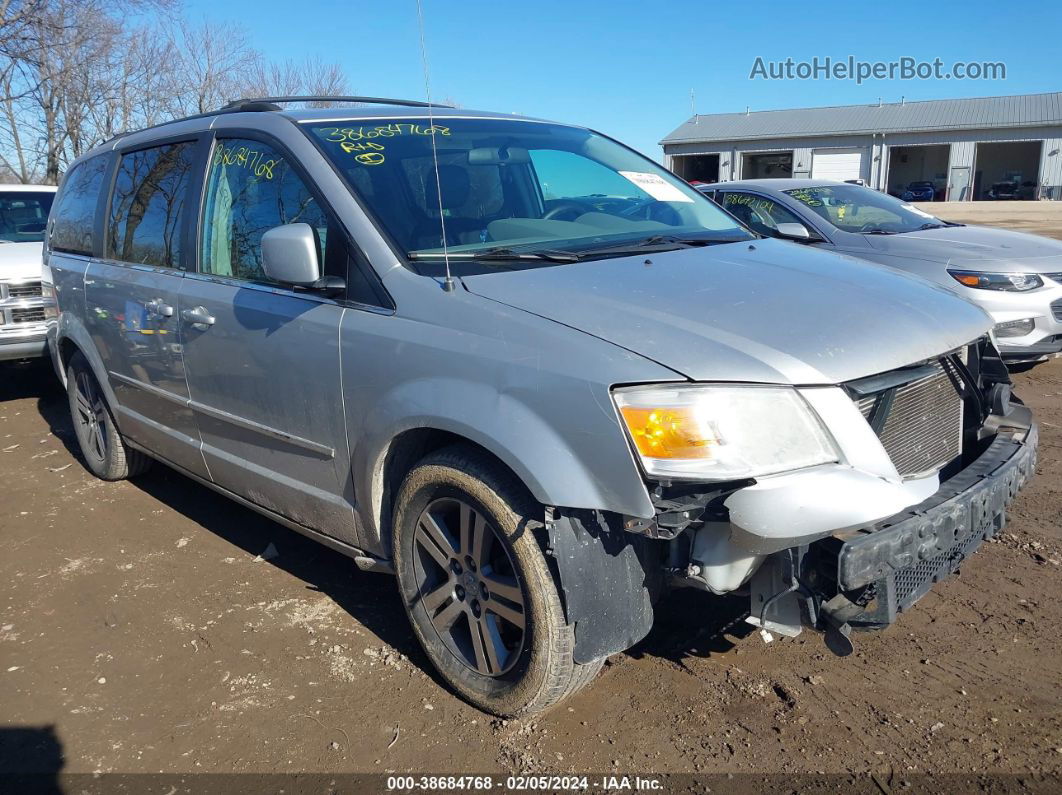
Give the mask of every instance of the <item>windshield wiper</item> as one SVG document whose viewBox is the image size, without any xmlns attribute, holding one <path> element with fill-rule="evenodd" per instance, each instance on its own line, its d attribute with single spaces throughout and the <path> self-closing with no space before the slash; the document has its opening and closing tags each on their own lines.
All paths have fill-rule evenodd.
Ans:
<svg viewBox="0 0 1062 795">
<path fill-rule="evenodd" d="M 863 234 L 872 235 L 892 235 L 897 234 L 896 232 L 882 229 L 871 229 L 863 232 Z"/>
<path fill-rule="evenodd" d="M 655 235 L 638 242 L 637 247 L 645 247 L 664 244 L 680 244 L 692 246 L 700 246 L 709 245 L 718 241 L 714 239 L 704 238 L 687 238 L 670 235 Z"/>
<path fill-rule="evenodd" d="M 713 238 L 688 238 L 669 235 L 655 235 L 636 242 L 626 242 L 589 249 L 577 250 L 576 254 L 579 258 L 584 259 L 602 255 L 621 254 L 629 252 L 641 253 L 647 251 L 664 251 L 682 248 L 700 247 L 726 243 L 739 242 L 743 239 Z"/>
<path fill-rule="evenodd" d="M 450 259 L 466 261 L 485 260 L 510 261 L 529 260 L 571 263 L 603 255 L 621 255 L 628 252 L 663 251 L 678 248 L 697 247 L 739 241 L 725 238 L 689 238 L 666 235 L 655 235 L 636 242 L 626 242 L 584 250 L 570 251 L 555 249 L 547 249 L 523 251 L 507 247 L 498 247 L 475 251 L 452 252 L 447 255 Z M 412 260 L 440 260 L 444 258 L 443 253 L 439 251 L 429 252 L 407 252 L 407 257 Z"/>
<path fill-rule="evenodd" d="M 923 231 L 944 228 L 950 224 L 943 222 L 927 222 L 914 229 L 910 229 L 899 232 L 889 233 L 894 234 L 908 233 L 914 231 Z M 877 232 L 869 232 L 865 234 L 873 234 Z"/>
<path fill-rule="evenodd" d="M 580 256 L 571 252 L 556 250 L 543 250 L 521 251 L 506 247 L 497 247 L 473 252 L 467 251 L 447 253 L 446 258 L 458 260 L 499 260 L 503 261 L 526 260 L 561 262 L 579 262 Z M 442 252 L 414 252 L 407 252 L 407 257 L 412 260 L 441 260 L 445 257 Z"/>
</svg>

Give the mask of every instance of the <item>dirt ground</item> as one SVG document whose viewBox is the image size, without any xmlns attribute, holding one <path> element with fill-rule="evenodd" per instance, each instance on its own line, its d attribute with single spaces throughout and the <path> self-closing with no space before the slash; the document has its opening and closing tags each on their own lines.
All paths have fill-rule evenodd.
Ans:
<svg viewBox="0 0 1062 795">
<path fill-rule="evenodd" d="M 1015 501 L 1005 532 L 886 632 L 858 636 L 855 655 L 835 659 L 814 633 L 766 644 L 739 621 L 744 603 L 685 591 L 659 604 L 657 625 L 645 642 L 613 658 L 593 685 L 547 714 L 528 720 L 498 721 L 467 706 L 441 686 L 416 645 L 389 577 L 358 572 L 348 559 L 297 535 L 160 466 L 135 482 L 103 483 L 79 464 L 64 397 L 48 367 L 3 366 L 0 376 L 0 772 L 33 769 L 73 772 L 224 772 L 625 773 L 870 773 L 882 793 L 920 773 L 1023 773 L 1043 783 L 1062 772 L 1062 359 L 1015 376 L 1018 392 L 1037 412 L 1043 435 L 1037 477 Z M 261 559 L 271 544 L 277 556 Z"/>
<path fill-rule="evenodd" d="M 1052 201 L 1033 202 L 1023 201 L 1005 201 L 1001 202 L 928 202 L 916 203 L 918 207 L 945 220 L 962 223 L 995 226 L 1062 239 L 1062 202 Z"/>
</svg>

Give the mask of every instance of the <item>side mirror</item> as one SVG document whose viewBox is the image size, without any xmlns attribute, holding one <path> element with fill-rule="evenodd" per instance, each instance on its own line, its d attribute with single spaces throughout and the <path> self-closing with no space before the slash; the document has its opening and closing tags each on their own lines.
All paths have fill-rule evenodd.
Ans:
<svg viewBox="0 0 1062 795">
<path fill-rule="evenodd" d="M 318 259 L 318 244 L 312 227 L 304 223 L 293 223 L 272 228 L 263 234 L 261 242 L 263 271 L 268 278 L 279 283 L 305 287 L 315 286 L 320 281 L 320 265 Z"/>
<path fill-rule="evenodd" d="M 776 235 L 781 238 L 797 241 L 802 241 L 806 242 L 812 239 L 810 232 L 803 224 L 795 222 L 784 222 L 777 224 L 776 230 Z"/>
</svg>

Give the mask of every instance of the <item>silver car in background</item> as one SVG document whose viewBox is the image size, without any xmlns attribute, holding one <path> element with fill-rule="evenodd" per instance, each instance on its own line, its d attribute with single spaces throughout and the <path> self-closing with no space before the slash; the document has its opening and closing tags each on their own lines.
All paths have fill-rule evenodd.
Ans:
<svg viewBox="0 0 1062 795">
<path fill-rule="evenodd" d="M 54 186 L 10 184 L 0 186 L 0 361 L 47 357 L 46 320 L 55 313 L 52 303 L 42 292 L 41 272 L 42 264 L 42 245 L 46 224 L 56 190 Z"/>
<path fill-rule="evenodd" d="M 994 333 L 999 350 L 1008 364 L 1039 362 L 1062 353 L 1062 241 L 1014 231 L 960 224 L 941 220 L 911 204 L 869 188 L 837 182 L 806 179 L 767 179 L 738 181 L 698 187 L 757 233 L 801 242 L 907 271 L 945 286 L 983 307 L 995 320 Z"/>
<path fill-rule="evenodd" d="M 655 600 L 670 586 L 749 594 L 749 621 L 772 634 L 818 628 L 839 654 L 851 651 L 851 630 L 886 627 L 1002 526 L 1006 506 L 1033 471 L 1038 434 L 987 334 L 992 322 L 980 308 L 918 278 L 820 251 L 756 237 L 701 194 L 645 157 L 590 129 L 503 114 L 362 99 L 355 109 L 286 110 L 265 98 L 115 138 L 72 163 L 49 220 L 45 277 L 59 304 L 48 338 L 86 465 L 104 480 L 138 476 L 154 459 L 349 556 L 363 569 L 394 574 L 415 635 L 447 683 L 473 704 L 500 715 L 533 714 L 588 684 L 608 656 L 634 645 L 650 631 Z"/>
</svg>

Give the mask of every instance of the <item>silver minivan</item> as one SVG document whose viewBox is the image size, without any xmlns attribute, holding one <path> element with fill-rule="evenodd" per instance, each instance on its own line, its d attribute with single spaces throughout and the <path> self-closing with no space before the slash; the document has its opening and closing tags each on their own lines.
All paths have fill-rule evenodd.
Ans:
<svg viewBox="0 0 1062 795">
<path fill-rule="evenodd" d="M 87 467 L 104 480 L 134 477 L 156 460 L 352 557 L 360 569 L 394 573 L 416 637 L 445 680 L 467 701 L 499 715 L 529 714 L 547 707 L 591 681 L 607 656 L 636 644 L 649 631 L 657 598 L 674 586 L 748 595 L 750 621 L 767 638 L 816 628 L 839 655 L 852 651 L 852 630 L 886 627 L 1002 526 L 1006 506 L 1034 469 L 1037 431 L 988 335 L 992 320 L 979 308 L 918 278 L 760 236 L 660 166 L 606 136 L 578 126 L 401 101 L 362 100 L 356 108 L 283 111 L 281 98 L 239 101 L 222 110 L 117 137 L 77 159 L 66 174 L 49 221 L 44 279 L 59 308 L 48 338 Z"/>
</svg>

